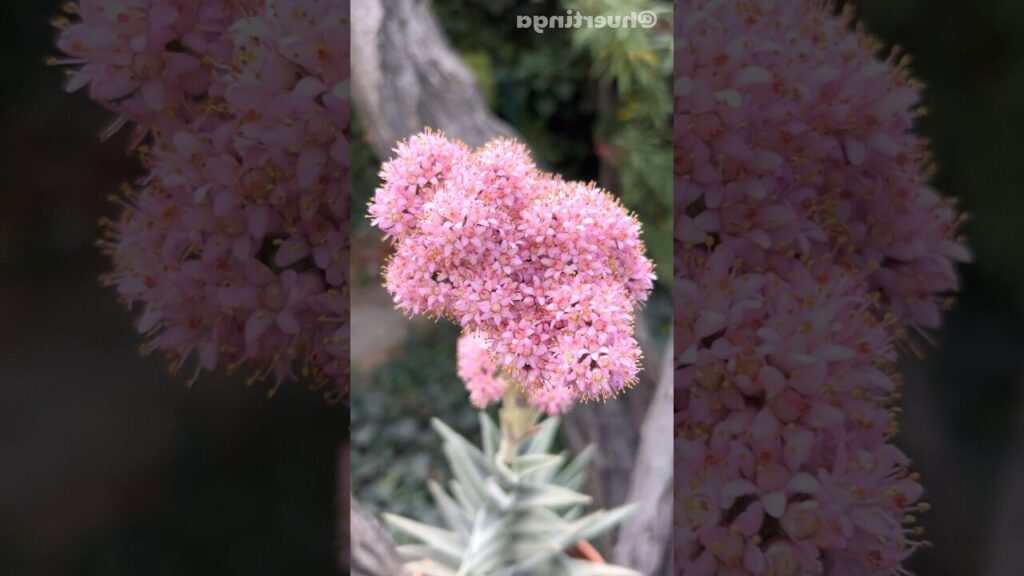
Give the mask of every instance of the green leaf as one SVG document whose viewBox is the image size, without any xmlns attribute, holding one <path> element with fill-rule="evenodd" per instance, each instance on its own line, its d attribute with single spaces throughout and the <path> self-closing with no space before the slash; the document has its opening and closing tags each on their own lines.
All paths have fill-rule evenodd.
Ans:
<svg viewBox="0 0 1024 576">
<path fill-rule="evenodd" d="M 430 559 L 443 564 L 450 563 L 451 559 L 441 553 L 434 547 L 426 544 L 405 544 L 396 546 L 396 551 L 400 557 L 408 561 L 417 561 L 426 559 Z"/>
<path fill-rule="evenodd" d="M 464 558 L 459 570 L 459 575 L 470 574 L 488 574 L 492 569 L 508 562 L 508 526 L 510 518 L 506 515 L 494 515 L 482 510 L 474 523 L 473 535 L 470 541 Z"/>
<path fill-rule="evenodd" d="M 466 546 L 466 540 L 455 533 L 417 522 L 400 516 L 384 513 L 383 518 L 388 525 L 395 529 L 411 536 L 430 546 L 439 553 L 457 565 L 460 561 L 464 554 Z"/>
<path fill-rule="evenodd" d="M 488 465 L 488 460 L 478 447 L 475 446 L 464 437 L 437 418 L 431 418 L 431 424 L 434 428 L 442 437 L 446 444 L 456 446 L 463 450 L 465 454 L 477 464 L 483 467 Z"/>
<path fill-rule="evenodd" d="M 523 484 L 521 492 L 522 496 L 516 501 L 516 508 L 520 509 L 534 507 L 544 507 L 556 509 L 589 504 L 593 499 L 589 496 L 561 486 L 549 484 Z"/>
<path fill-rule="evenodd" d="M 562 455 L 540 454 L 528 454 L 515 458 L 511 463 L 511 468 L 517 475 L 525 480 L 541 483 L 548 482 L 559 470 L 564 463 L 565 459 Z"/>
<path fill-rule="evenodd" d="M 433 480 L 427 480 L 428 489 L 446 521 L 449 528 L 465 536 L 469 534 L 472 526 L 470 518 L 454 499 L 450 496 Z"/>
<path fill-rule="evenodd" d="M 484 499 L 484 473 L 471 459 L 467 454 L 463 446 L 454 444 L 446 444 L 444 451 L 448 459 L 451 470 L 455 478 L 467 491 L 467 495 L 471 497 L 472 501 L 478 504 L 482 503 Z"/>
<path fill-rule="evenodd" d="M 595 454 L 596 449 L 593 445 L 589 445 L 574 458 L 555 478 L 552 482 L 574 489 L 579 488 L 582 484 L 582 480 L 584 476 L 586 467 Z M 573 480 L 578 478 L 578 484 Z"/>
<path fill-rule="evenodd" d="M 499 510 L 508 510 L 514 505 L 515 499 L 513 496 L 505 492 L 494 478 L 489 478 L 485 480 L 484 493 L 487 498 L 489 503 L 495 508 Z"/>
<path fill-rule="evenodd" d="M 500 439 L 500 432 L 494 422 L 486 412 L 481 411 L 478 416 L 481 430 L 482 444 L 486 458 L 492 460 L 498 448 Z"/>
<path fill-rule="evenodd" d="M 527 444 L 524 453 L 527 454 L 546 454 L 549 452 L 560 423 L 560 418 L 556 417 L 549 417 L 543 421 L 537 426 L 537 430 Z"/>
<path fill-rule="evenodd" d="M 457 572 L 439 563 L 430 561 L 420 561 L 408 563 L 405 566 L 409 573 L 420 573 L 426 576 L 457 576 Z"/>
<path fill-rule="evenodd" d="M 634 512 L 636 505 L 632 503 L 608 511 L 602 510 L 597 511 L 585 516 L 575 522 L 581 525 L 580 539 L 590 540 L 598 536 L 620 524 L 623 520 Z"/>
<path fill-rule="evenodd" d="M 480 497 L 471 495 L 469 490 L 466 489 L 461 483 L 456 480 L 449 481 L 449 488 L 453 496 L 459 504 L 462 509 L 469 515 L 475 515 L 483 503 Z"/>
<path fill-rule="evenodd" d="M 565 561 L 567 569 L 572 576 L 644 576 L 639 572 L 625 567 L 608 564 L 598 564 L 580 559 L 566 558 Z"/>
</svg>

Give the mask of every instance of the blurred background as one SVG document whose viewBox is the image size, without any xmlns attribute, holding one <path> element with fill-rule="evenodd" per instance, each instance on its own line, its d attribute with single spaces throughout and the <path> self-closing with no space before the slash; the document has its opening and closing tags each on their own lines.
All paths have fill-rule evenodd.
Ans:
<svg viewBox="0 0 1024 576">
<path fill-rule="evenodd" d="M 63 94 L 60 71 L 43 66 L 54 36 L 46 21 L 59 10 L 59 1 L 0 3 L 0 59 L 5 73 L 0 105 L 0 428 L 0 573 L 13 575 L 232 574 L 333 574 L 334 452 L 347 430 L 340 412 L 300 386 L 283 387 L 273 401 L 236 380 L 206 377 L 194 391 L 167 375 L 159 357 L 139 358 L 131 317 L 96 279 L 107 265 L 94 246 L 97 218 L 118 213 L 104 198 L 138 170 L 119 140 L 100 145 L 95 134 L 110 118 L 80 95 Z M 870 30 L 889 44 L 898 43 L 914 56 L 913 71 L 928 84 L 922 132 L 934 141 L 940 191 L 959 197 L 974 219 L 966 229 L 977 260 L 962 270 L 964 291 L 926 358 L 906 362 L 904 445 L 922 473 L 933 510 L 922 518 L 933 547 L 916 554 L 910 568 L 927 576 L 1017 575 L 1024 560 L 1024 458 L 1024 196 L 1024 5 L 1014 0 L 863 0 L 857 4 Z M 574 5 L 548 0 L 529 2 L 452 0 L 434 6 L 445 35 L 479 84 L 489 111 L 516 129 L 545 167 L 571 178 L 594 179 L 623 195 L 645 222 L 648 246 L 668 279 L 669 210 L 670 157 L 658 131 L 670 109 L 658 103 L 669 94 L 660 44 L 653 45 L 654 62 L 629 39 L 592 41 L 573 30 L 546 30 L 543 35 L 515 28 L 515 13 L 554 14 Z M 352 461 L 356 495 L 368 506 L 422 518 L 427 514 L 424 478 L 443 475 L 436 438 L 425 429 L 428 416 L 439 415 L 460 431 L 474 436 L 475 420 L 454 372 L 454 327 L 402 319 L 393 313 L 378 274 L 387 249 L 361 215 L 375 185 L 378 160 L 368 143 L 353 146 L 355 309 Z M 642 320 L 656 354 L 670 319 L 669 291 L 662 281 Z"/>
<path fill-rule="evenodd" d="M 648 304 L 639 312 L 638 337 L 645 350 L 643 382 L 619 399 L 575 407 L 568 417 L 560 444 L 572 451 L 597 442 L 599 453 L 588 488 L 600 508 L 623 504 L 630 486 L 640 429 L 656 387 L 671 320 L 672 238 L 671 57 L 671 3 L 641 0 L 567 1 L 455 0 L 438 3 L 355 1 L 353 7 L 353 136 L 352 161 L 353 225 L 353 272 L 352 484 L 354 496 L 370 513 L 391 512 L 434 524 L 439 520 L 425 482 L 429 478 L 444 482 L 449 478 L 439 439 L 428 424 L 435 415 L 474 441 L 479 439 L 477 416 L 455 371 L 457 327 L 448 322 L 406 317 L 395 311 L 379 275 L 391 248 L 366 218 L 366 206 L 379 182 L 377 173 L 395 141 L 429 125 L 475 145 L 499 134 L 513 134 L 528 146 L 539 166 L 574 180 L 595 181 L 618 195 L 641 219 L 649 257 L 656 261 L 659 279 Z M 548 29 L 541 33 L 516 27 L 518 15 L 564 15 L 568 9 L 595 16 L 653 9 L 660 14 L 659 25 L 651 29 Z M 421 85 L 396 87 L 389 78 L 423 78 Z M 363 71 L 384 70 L 385 77 L 369 87 Z M 596 543 L 610 559 L 614 538 Z M 458 114 L 448 115 L 445 108 L 456 99 Z M 389 110 L 389 102 L 417 94 Z M 670 438 L 666 438 L 665 460 L 671 458 Z M 600 437 L 621 434 L 621 441 Z M 417 38 L 416 46 L 408 47 L 408 38 Z M 655 558 L 662 571 L 669 566 Z"/>
<path fill-rule="evenodd" d="M 927 351 L 923 360 L 906 359 L 908 383 L 904 393 L 904 446 L 919 469 L 932 510 L 921 519 L 933 546 L 916 554 L 909 568 L 928 576 L 1019 575 L 1024 567 L 1024 398 L 1021 394 L 1024 377 L 1024 141 L 1024 4 L 1013 0 L 978 2 L 951 0 L 864 0 L 854 3 L 870 31 L 888 45 L 900 44 L 913 58 L 912 72 L 926 83 L 925 102 L 931 113 L 920 121 L 920 131 L 933 142 L 938 172 L 935 184 L 945 195 L 958 197 L 972 217 L 965 230 L 976 261 L 961 269 L 963 284 L 956 308 L 947 315 L 944 329 L 935 336 L 938 347 Z"/>
<path fill-rule="evenodd" d="M 337 574 L 335 471 L 338 445 L 347 433 L 346 411 L 299 385 L 284 386 L 271 402 L 264 387 L 245 388 L 243 379 L 204 376 L 193 391 L 168 374 L 159 356 L 140 358 L 132 316 L 98 280 L 108 265 L 93 243 L 98 234 L 97 218 L 118 216 L 118 209 L 104 198 L 139 173 L 122 137 L 100 145 L 97 134 L 112 118 L 81 95 L 62 92 L 63 71 L 43 66 L 55 36 L 47 21 L 59 12 L 60 1 L 0 2 L 0 65 L 5 72 L 0 99 L 0 437 L 0 570 L 5 576 L 250 575 L 282 576 Z"/>
</svg>

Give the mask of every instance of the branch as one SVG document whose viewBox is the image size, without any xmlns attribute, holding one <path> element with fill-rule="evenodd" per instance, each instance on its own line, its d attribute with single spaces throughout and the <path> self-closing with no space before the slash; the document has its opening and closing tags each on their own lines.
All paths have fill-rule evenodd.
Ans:
<svg viewBox="0 0 1024 576">
<path fill-rule="evenodd" d="M 638 504 L 637 511 L 625 521 L 619 530 L 614 556 L 615 563 L 629 566 L 649 576 L 667 573 L 665 558 L 672 536 L 673 492 L 672 486 L 673 416 L 674 373 L 673 366 L 673 339 L 669 338 L 662 356 L 661 369 L 654 397 L 650 404 L 640 432 L 640 443 L 627 500 Z"/>
<path fill-rule="evenodd" d="M 611 508 L 624 504 L 630 495 L 641 437 L 641 425 L 648 413 L 657 383 L 649 370 L 640 373 L 641 382 L 627 393 L 611 401 L 600 403 L 590 403 L 577 406 L 563 417 L 565 433 L 568 447 L 577 454 L 592 443 L 597 450 L 591 462 L 587 482 L 587 491 L 594 499 L 594 506 L 598 508 Z M 653 353 L 654 343 L 641 316 L 636 325 L 636 336 L 646 356 L 645 365 L 652 366 L 659 362 L 658 353 Z M 599 542 L 607 550 L 611 550 L 613 543 L 611 535 L 605 535 Z"/>
<path fill-rule="evenodd" d="M 352 497 L 350 526 L 351 536 L 351 576 L 399 576 L 405 573 L 402 563 L 395 550 L 394 543 L 390 537 L 368 511 Z"/>
<path fill-rule="evenodd" d="M 511 136 L 515 131 L 490 113 L 472 74 L 448 43 L 428 0 L 353 0 L 353 11 L 360 16 L 352 19 L 352 93 L 372 147 L 380 158 L 388 158 L 395 143 L 428 127 L 439 129 L 471 146 L 478 146 L 497 136 Z"/>
</svg>

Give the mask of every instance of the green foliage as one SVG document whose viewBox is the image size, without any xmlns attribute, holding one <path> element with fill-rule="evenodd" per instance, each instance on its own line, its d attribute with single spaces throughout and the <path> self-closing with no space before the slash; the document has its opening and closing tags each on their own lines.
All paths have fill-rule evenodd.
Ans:
<svg viewBox="0 0 1024 576">
<path fill-rule="evenodd" d="M 361 232 L 372 230 L 367 214 L 367 206 L 378 184 L 378 172 L 381 164 L 369 144 L 365 142 L 365 135 L 358 109 L 353 107 L 351 111 L 351 120 L 350 137 L 353 143 L 350 147 L 350 193 L 352 216 L 352 226 L 354 231 Z"/>
<path fill-rule="evenodd" d="M 432 425 L 444 440 L 444 452 L 453 476 L 446 491 L 433 481 L 428 485 L 445 528 L 422 523 L 394 514 L 385 515 L 386 522 L 394 529 L 414 539 L 415 543 L 399 547 L 399 553 L 411 561 L 409 567 L 428 576 L 453 576 L 539 574 L 554 576 L 639 576 L 634 570 L 571 558 L 566 551 L 579 541 L 593 538 L 613 528 L 632 512 L 631 506 L 584 514 L 584 507 L 590 503 L 590 497 L 578 491 L 583 484 L 585 466 L 592 453 L 589 449 L 567 463 L 566 455 L 550 453 L 559 423 L 559 418 L 549 418 L 537 425 L 537 411 L 516 404 L 514 397 L 508 397 L 501 412 L 501 429 L 484 413 L 479 413 L 482 447 L 478 447 L 436 418 Z"/>
<path fill-rule="evenodd" d="M 672 2 L 645 0 L 568 0 L 565 7 L 590 16 L 617 16 L 648 11 L 656 13 L 659 22 L 652 30 L 640 27 L 596 28 L 581 27 L 573 30 L 573 44 L 587 53 L 592 61 L 591 74 L 604 87 L 614 86 L 613 103 L 600 111 L 596 129 L 597 138 L 606 143 L 605 160 L 617 170 L 624 203 L 638 213 L 645 226 L 645 243 L 659 266 L 658 273 L 662 282 L 669 282 L 672 276 L 673 180 L 672 117 L 673 98 L 671 92 L 672 62 Z"/>
<path fill-rule="evenodd" d="M 423 488 L 429 479 L 443 477 L 442 455 L 429 431 L 431 418 L 440 414 L 455 429 L 466 435 L 476 429 L 476 413 L 468 402 L 464 387 L 457 378 L 454 367 L 456 328 L 446 323 L 440 323 L 410 337 L 397 359 L 376 369 L 367 376 L 353 379 L 354 390 L 351 395 L 352 443 L 351 466 L 352 484 L 356 497 L 372 512 L 390 511 L 431 520 L 438 520 L 429 505 L 429 495 Z"/>
<path fill-rule="evenodd" d="M 525 3 L 516 1 L 454 0 L 433 5 L 446 33 L 470 69 L 475 73 L 484 93 L 497 114 L 515 127 L 529 145 L 538 164 L 569 179 L 595 179 L 598 164 L 593 154 L 593 128 L 596 117 L 596 105 L 587 72 L 589 66 L 586 54 L 568 49 L 571 39 L 569 30 L 552 29 L 540 34 L 516 27 L 516 16 L 521 15 L 547 15 L 564 13 L 559 0 L 535 0 Z"/>
</svg>

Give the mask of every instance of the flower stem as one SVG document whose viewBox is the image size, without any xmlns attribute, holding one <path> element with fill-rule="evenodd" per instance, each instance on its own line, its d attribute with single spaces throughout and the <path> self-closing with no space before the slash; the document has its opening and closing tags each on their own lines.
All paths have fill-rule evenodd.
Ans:
<svg viewBox="0 0 1024 576">
<path fill-rule="evenodd" d="M 523 441 L 533 433 L 540 416 L 540 410 L 530 405 L 518 387 L 510 383 L 499 410 L 499 418 L 502 425 L 502 437 L 499 449 L 499 454 L 502 461 L 508 463 L 516 454 Z"/>
</svg>

